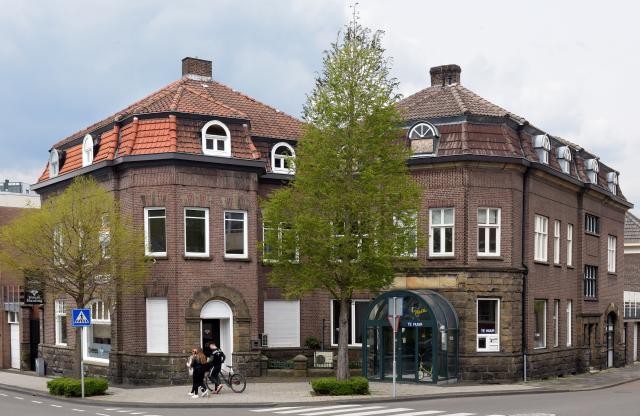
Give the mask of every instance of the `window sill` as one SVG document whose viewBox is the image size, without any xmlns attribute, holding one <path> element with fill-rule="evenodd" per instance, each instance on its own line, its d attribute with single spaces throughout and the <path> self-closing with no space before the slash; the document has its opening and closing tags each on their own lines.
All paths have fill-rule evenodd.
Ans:
<svg viewBox="0 0 640 416">
<path fill-rule="evenodd" d="M 545 346 L 541 347 L 534 347 L 534 350 L 545 350 L 548 348 Z"/>
<path fill-rule="evenodd" d="M 504 261 L 504 257 L 500 255 L 482 255 L 478 254 L 477 256 L 477 260 L 487 260 L 500 261 Z"/>
<path fill-rule="evenodd" d="M 429 255 L 428 258 L 430 260 L 452 260 L 456 258 L 455 255 L 451 254 L 446 254 L 448 255 Z"/>
<path fill-rule="evenodd" d="M 597 302 L 600 300 L 597 298 L 583 298 L 583 301 L 588 302 Z"/>
<path fill-rule="evenodd" d="M 540 260 L 534 260 L 534 264 L 536 264 L 548 266 L 550 265 L 549 262 Z"/>
<path fill-rule="evenodd" d="M 617 278 L 617 273 L 615 272 L 607 272 L 608 277 L 613 278 Z"/>
<path fill-rule="evenodd" d="M 109 362 L 108 360 L 104 360 L 88 358 L 84 358 L 83 360 L 85 364 L 93 365 L 98 366 L 107 367 L 109 366 Z"/>
<path fill-rule="evenodd" d="M 554 263 L 553 266 L 557 268 L 562 268 L 562 264 L 558 263 Z"/>
<path fill-rule="evenodd" d="M 237 257 L 239 258 L 233 257 L 223 257 L 223 261 L 228 262 L 251 262 L 252 260 L 251 258 L 247 257 Z M 271 262 L 272 264 L 275 262 Z"/>
<path fill-rule="evenodd" d="M 585 234 L 588 235 L 595 237 L 600 237 L 600 234 L 587 231 L 585 231 Z"/>
<path fill-rule="evenodd" d="M 575 269 L 575 266 L 571 265 L 570 265 L 565 266 L 569 269 Z"/>
<path fill-rule="evenodd" d="M 168 260 L 168 256 L 166 255 L 153 255 L 147 254 L 146 256 L 155 261 L 156 260 Z"/>
<path fill-rule="evenodd" d="M 209 256 L 200 256 L 188 255 L 184 255 L 183 258 L 185 260 L 207 261 L 211 261 L 213 259 Z"/>
</svg>

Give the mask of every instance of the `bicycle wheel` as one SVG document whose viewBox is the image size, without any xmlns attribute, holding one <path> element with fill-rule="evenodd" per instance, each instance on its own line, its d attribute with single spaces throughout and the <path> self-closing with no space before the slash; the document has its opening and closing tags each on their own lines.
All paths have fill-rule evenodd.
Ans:
<svg viewBox="0 0 640 416">
<path fill-rule="evenodd" d="M 240 374 L 235 374 L 231 375 L 228 382 L 229 386 L 233 391 L 237 393 L 241 393 L 245 390 L 246 386 L 246 381 L 245 377 Z"/>
<path fill-rule="evenodd" d="M 210 384 L 212 383 L 209 379 L 209 374 L 205 374 L 204 381 L 203 379 L 204 383 L 205 386 L 208 390 L 213 392 L 215 389 L 215 387 Z"/>
<path fill-rule="evenodd" d="M 421 380 L 425 377 L 425 372 L 421 370 L 419 370 L 418 373 L 418 379 Z"/>
</svg>

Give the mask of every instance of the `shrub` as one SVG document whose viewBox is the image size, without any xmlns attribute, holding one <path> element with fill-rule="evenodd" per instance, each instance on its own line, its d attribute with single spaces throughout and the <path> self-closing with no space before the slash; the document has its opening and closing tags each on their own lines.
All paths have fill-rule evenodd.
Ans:
<svg viewBox="0 0 640 416">
<path fill-rule="evenodd" d="M 81 397 L 81 383 L 79 379 L 67 378 L 66 376 L 48 381 L 47 386 L 51 395 L 63 395 L 66 397 Z M 85 378 L 85 396 L 103 395 L 108 388 L 108 380 L 97 378 Z"/>
<path fill-rule="evenodd" d="M 321 345 L 320 341 L 315 337 L 314 336 L 310 336 L 306 338 L 305 343 L 305 347 L 314 350 L 316 350 L 320 349 Z"/>
<path fill-rule="evenodd" d="M 312 388 L 316 394 L 337 396 L 344 395 L 365 395 L 369 394 L 369 387 L 368 380 L 363 377 L 353 377 L 347 380 L 338 380 L 331 377 L 315 379 L 311 382 Z"/>
</svg>

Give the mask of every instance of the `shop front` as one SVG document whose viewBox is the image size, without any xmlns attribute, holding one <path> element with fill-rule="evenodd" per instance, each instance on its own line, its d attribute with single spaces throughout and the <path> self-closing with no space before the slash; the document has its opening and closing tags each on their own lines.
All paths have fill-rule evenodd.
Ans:
<svg viewBox="0 0 640 416">
<path fill-rule="evenodd" d="M 389 319 L 389 305 L 395 297 L 402 304 L 398 328 L 395 334 L 397 381 L 424 383 L 436 383 L 446 381 L 456 381 L 458 377 L 458 351 L 459 319 L 453 307 L 446 298 L 436 292 L 429 290 L 400 290 L 382 293 L 369 305 L 363 338 L 363 374 L 370 379 L 383 380 L 391 380 L 393 375 L 393 356 L 394 332 Z"/>
</svg>

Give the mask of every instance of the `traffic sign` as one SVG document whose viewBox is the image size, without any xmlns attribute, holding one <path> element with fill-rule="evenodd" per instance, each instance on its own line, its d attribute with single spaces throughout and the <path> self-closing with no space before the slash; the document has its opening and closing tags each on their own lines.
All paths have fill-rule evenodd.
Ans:
<svg viewBox="0 0 640 416">
<path fill-rule="evenodd" d="M 91 326 L 91 314 L 89 308 L 73 308 L 72 311 L 72 327 L 87 327 Z"/>
<path fill-rule="evenodd" d="M 387 318 L 389 323 L 392 328 L 394 333 L 395 333 L 398 331 L 400 320 L 400 316 L 388 316 Z"/>
</svg>

